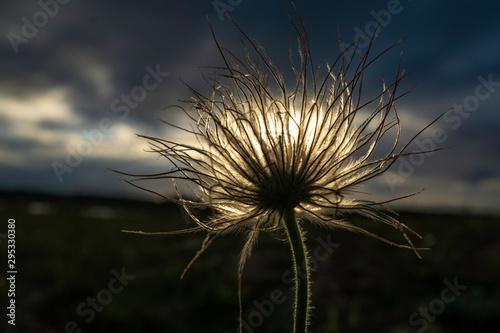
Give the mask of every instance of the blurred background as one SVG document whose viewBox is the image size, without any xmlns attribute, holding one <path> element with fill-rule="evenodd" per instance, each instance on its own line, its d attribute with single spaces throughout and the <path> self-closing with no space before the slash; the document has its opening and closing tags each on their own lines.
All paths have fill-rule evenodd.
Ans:
<svg viewBox="0 0 500 333">
<path fill-rule="evenodd" d="M 228 13 L 247 34 L 258 39 L 278 66 L 287 74 L 289 45 L 295 46 L 295 33 L 283 8 L 294 11 L 288 1 L 246 1 L 242 0 L 114 2 L 43 0 L 0 3 L 0 194 L 0 248 L 6 253 L 7 219 L 16 218 L 18 274 L 18 321 L 16 327 L 5 324 L 9 332 L 112 332 L 235 332 L 238 326 L 237 265 L 242 239 L 237 236 L 221 239 L 203 254 L 181 281 L 179 276 L 201 245 L 204 235 L 146 236 L 120 233 L 124 229 L 155 231 L 176 230 L 194 225 L 179 209 L 129 185 L 105 168 L 144 174 L 167 171 L 172 167 L 167 161 L 145 151 L 149 144 L 134 134 L 187 140 L 156 119 L 180 121 L 177 110 L 163 108 L 190 98 L 190 91 L 182 81 L 202 91 L 207 91 L 201 75 L 212 71 L 202 67 L 222 64 L 207 22 L 208 17 L 221 44 L 239 53 L 241 34 L 224 14 Z M 390 171 L 362 188 L 376 201 L 426 190 L 390 206 L 402 213 L 399 219 L 424 236 L 420 246 L 433 247 L 418 259 L 414 254 L 362 236 L 340 231 L 308 230 L 311 250 L 329 240 L 340 245 L 319 264 L 314 275 L 312 332 L 497 332 L 500 303 L 500 244 L 498 240 L 500 204 L 499 110 L 500 96 L 500 4 L 496 1 L 352 1 L 348 2 L 294 1 L 307 28 L 314 62 L 333 62 L 339 53 L 339 33 L 347 46 L 381 20 L 380 32 L 373 50 L 374 55 L 403 38 L 401 43 L 376 63 L 365 90 L 369 96 L 381 91 L 381 78 L 393 82 L 402 48 L 402 68 L 418 71 L 406 80 L 408 89 L 418 82 L 415 89 L 396 103 L 406 139 L 412 136 L 446 110 L 453 108 L 414 142 L 409 151 L 448 147 L 443 151 L 399 161 Z M 281 234 L 264 236 L 244 273 L 243 303 L 248 332 L 290 332 L 292 292 L 284 276 L 292 266 Z M 442 291 L 455 281 L 468 287 L 447 304 L 442 298 Z M 367 223 L 367 228 L 398 242 L 404 242 L 396 232 Z M 283 303 L 264 309 L 274 288 L 283 291 Z M 0 293 L 7 295 L 5 254 L 0 265 Z M 123 290 L 109 283 L 124 271 L 135 279 L 125 280 Z M 167 195 L 173 192 L 170 182 L 145 185 Z M 427 318 L 420 308 L 430 308 Z M 97 299 L 94 309 L 88 300 Z"/>
</svg>

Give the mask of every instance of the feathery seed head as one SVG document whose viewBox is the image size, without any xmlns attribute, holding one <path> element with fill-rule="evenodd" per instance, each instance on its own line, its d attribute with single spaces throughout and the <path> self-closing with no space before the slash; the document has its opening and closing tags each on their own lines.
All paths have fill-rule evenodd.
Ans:
<svg viewBox="0 0 500 333">
<path fill-rule="evenodd" d="M 305 30 L 299 16 L 299 25 L 292 24 L 297 34 L 299 60 L 294 59 L 290 50 L 290 65 L 295 78 L 293 85 L 286 81 L 259 43 L 242 32 L 245 62 L 215 41 L 226 66 L 213 68 L 216 72 L 204 79 L 211 88 L 211 94 L 207 96 L 193 89 L 189 109 L 178 106 L 194 122 L 191 129 L 164 122 L 197 138 L 197 145 L 146 136 L 141 136 L 150 140 L 153 151 L 167 158 L 175 167 L 169 172 L 139 179 L 171 178 L 177 190 L 176 179 L 193 183 L 198 200 L 185 199 L 178 189 L 178 198 L 166 198 L 182 205 L 199 226 L 196 230 L 204 230 L 216 235 L 231 231 L 255 233 L 283 228 L 283 216 L 292 211 L 299 221 L 309 221 L 328 227 L 338 227 L 367 234 L 397 246 L 415 249 L 405 231 L 413 231 L 389 215 L 392 211 L 382 203 L 356 198 L 354 190 L 357 186 L 383 173 L 400 157 L 409 153 L 404 151 L 416 136 L 401 148 L 399 147 L 400 125 L 394 102 L 409 91 L 397 95 L 398 84 L 408 75 L 398 64 L 395 80 L 387 86 L 383 80 L 379 94 L 367 100 L 361 98 L 363 75 L 381 55 L 393 48 L 395 44 L 373 58 L 368 57 L 376 35 L 371 37 L 370 44 L 363 55 L 357 59 L 357 51 L 347 58 L 346 50 L 341 47 L 341 53 L 333 62 L 315 71 Z M 390 225 L 402 231 L 410 246 L 395 244 L 340 219 L 344 214 L 357 213 Z M 190 212 L 191 207 L 210 207 L 214 213 L 208 221 L 201 221 Z M 374 153 L 381 139 L 393 134 L 392 143 L 383 156 Z M 358 40 L 349 47 L 357 50 Z"/>
<path fill-rule="evenodd" d="M 290 20 L 297 34 L 299 61 L 294 60 L 290 49 L 290 66 L 296 80 L 285 80 L 259 43 L 245 34 L 235 25 L 243 35 L 242 43 L 245 53 L 245 62 L 214 40 L 226 65 L 213 68 L 216 73 L 204 78 L 212 92 L 207 96 L 193 89 L 189 109 L 178 106 L 192 122 L 192 128 L 187 128 L 164 122 L 195 137 L 198 143 L 193 144 L 140 135 L 150 140 L 152 151 L 168 159 L 174 166 L 171 171 L 148 176 L 137 176 L 136 180 L 168 178 L 172 180 L 179 198 L 162 197 L 181 204 L 198 226 L 190 229 L 156 234 L 172 234 L 207 230 L 207 236 L 201 248 L 185 269 L 181 277 L 202 252 L 221 234 L 233 231 L 242 231 L 248 236 L 239 263 L 238 294 L 240 309 L 240 333 L 242 329 L 241 283 L 243 267 L 260 232 L 285 229 L 295 263 L 296 281 L 295 320 L 294 331 L 305 332 L 309 321 L 310 299 L 308 256 L 301 224 L 308 221 L 327 227 L 337 227 L 362 233 L 396 246 L 413 249 L 419 255 L 406 232 L 420 236 L 390 215 L 392 211 L 382 202 L 364 200 L 357 195 L 356 187 L 383 173 L 401 156 L 415 154 L 405 152 L 409 144 L 433 122 L 400 147 L 400 124 L 395 105 L 396 100 L 407 93 L 397 94 L 398 85 L 407 75 L 398 63 L 396 76 L 391 84 L 387 85 L 382 80 L 382 88 L 376 96 L 365 100 L 361 98 L 364 73 L 385 53 L 394 47 L 397 43 L 373 58 L 368 57 L 376 35 L 372 36 L 364 54 L 357 58 L 359 40 L 350 46 L 354 51 L 350 57 L 342 46 L 340 54 L 333 62 L 315 70 L 304 25 L 298 14 L 299 26 Z M 349 213 L 357 213 L 394 227 L 401 231 L 409 245 L 394 243 L 340 219 Z M 176 185 L 178 179 L 195 185 L 196 200 L 186 199 Z M 214 214 L 206 221 L 199 220 L 191 211 L 192 207 L 209 207 Z M 379 143 L 390 138 L 392 142 L 388 147 Z M 298 268 L 306 270 L 305 276 L 300 276 Z"/>
</svg>

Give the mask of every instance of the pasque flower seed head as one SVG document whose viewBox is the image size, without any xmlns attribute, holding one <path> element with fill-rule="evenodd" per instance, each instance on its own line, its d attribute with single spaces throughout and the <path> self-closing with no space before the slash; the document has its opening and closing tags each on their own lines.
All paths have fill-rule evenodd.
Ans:
<svg viewBox="0 0 500 333">
<path fill-rule="evenodd" d="M 358 186 L 383 173 L 400 157 L 411 154 L 406 152 L 407 147 L 425 128 L 405 144 L 400 144 L 400 123 L 395 104 L 396 100 L 408 92 L 399 93 L 398 86 L 407 75 L 399 62 L 394 80 L 389 85 L 382 81 L 379 93 L 367 99 L 362 98 L 362 83 L 365 72 L 374 66 L 382 55 L 393 48 L 397 43 L 373 58 L 369 56 L 376 35 L 371 36 L 369 46 L 361 53 L 358 47 L 359 40 L 351 45 L 349 51 L 341 47 L 340 55 L 331 63 L 316 68 L 313 64 L 309 42 L 300 16 L 298 25 L 291 21 L 297 35 L 298 46 L 295 52 L 290 50 L 289 60 L 293 81 L 286 80 L 260 44 L 242 31 L 242 43 L 245 56 L 243 60 L 219 44 L 214 34 L 215 42 L 225 66 L 212 68 L 215 73 L 203 77 L 212 90 L 207 96 L 191 88 L 193 96 L 188 102 L 189 108 L 179 107 L 192 122 L 192 127 L 181 127 L 165 121 L 169 125 L 197 139 L 195 144 L 141 135 L 150 141 L 152 150 L 172 162 L 173 170 L 164 173 L 135 179 L 173 179 L 179 197 L 166 199 L 182 204 L 196 223 L 197 227 L 169 234 L 205 230 L 208 234 L 202 247 L 188 267 L 213 240 L 224 233 L 238 231 L 248 235 L 240 263 L 240 284 L 242 269 L 259 232 L 284 229 L 288 215 L 296 218 L 299 234 L 305 221 L 327 227 L 341 228 L 366 234 L 397 246 L 416 250 L 407 234 L 413 231 L 390 215 L 392 211 L 383 202 L 371 201 L 361 198 L 356 190 Z M 399 229 L 407 240 L 408 245 L 397 244 L 347 222 L 344 217 L 352 213 L 357 213 Z M 178 180 L 191 183 L 197 199 L 187 199 L 177 187 Z M 201 220 L 191 212 L 193 207 L 209 207 L 213 213 L 208 220 Z M 386 146 L 389 136 L 392 143 Z"/>
</svg>

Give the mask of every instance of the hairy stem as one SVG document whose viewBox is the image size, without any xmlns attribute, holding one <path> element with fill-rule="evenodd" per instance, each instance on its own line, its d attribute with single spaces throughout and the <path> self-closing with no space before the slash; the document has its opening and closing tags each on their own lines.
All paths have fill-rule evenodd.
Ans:
<svg viewBox="0 0 500 333">
<path fill-rule="evenodd" d="M 285 213 L 285 221 L 286 231 L 291 248 L 294 261 L 295 285 L 296 283 L 294 314 L 294 333 L 306 333 L 308 321 L 309 303 L 309 290 L 310 288 L 309 269 L 307 257 L 307 249 L 304 242 L 303 234 L 295 218 L 293 210 Z"/>
</svg>

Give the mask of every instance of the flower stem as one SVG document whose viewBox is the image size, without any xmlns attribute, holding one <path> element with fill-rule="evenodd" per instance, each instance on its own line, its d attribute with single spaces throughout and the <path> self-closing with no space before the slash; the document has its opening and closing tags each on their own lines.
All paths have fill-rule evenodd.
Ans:
<svg viewBox="0 0 500 333">
<path fill-rule="evenodd" d="M 294 261 L 295 285 L 296 283 L 294 314 L 294 333 L 306 333 L 308 321 L 309 299 L 309 268 L 307 258 L 307 249 L 304 242 L 303 234 L 295 218 L 293 210 L 285 213 L 285 222 L 287 235 L 291 248 Z"/>
</svg>

